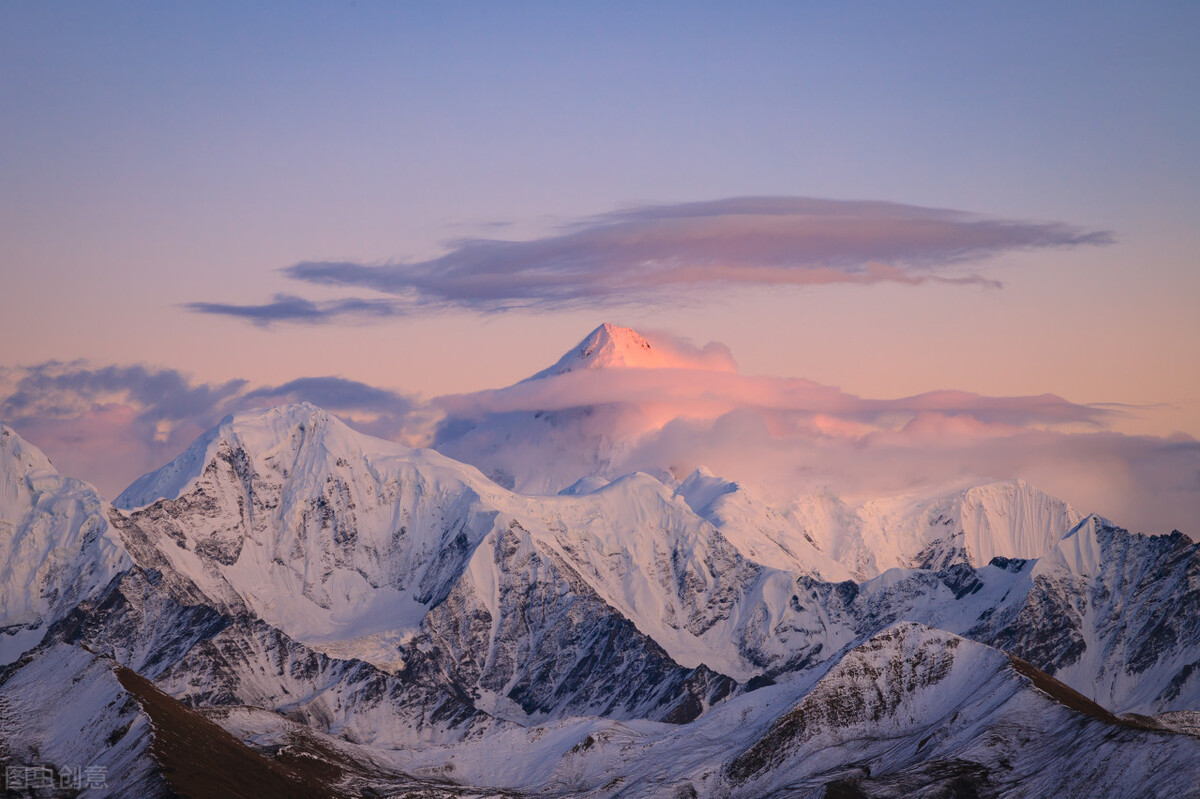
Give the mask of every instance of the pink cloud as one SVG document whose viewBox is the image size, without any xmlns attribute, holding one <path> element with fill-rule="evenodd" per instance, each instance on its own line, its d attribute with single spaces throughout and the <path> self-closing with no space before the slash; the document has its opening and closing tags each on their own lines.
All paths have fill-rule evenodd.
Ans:
<svg viewBox="0 0 1200 799">
<path fill-rule="evenodd" d="M 366 432 L 410 444 L 431 444 L 518 488 L 554 491 L 587 474 L 616 475 L 639 469 L 666 476 L 703 465 L 779 499 L 825 485 L 842 494 L 865 496 L 954 481 L 1024 478 L 1078 506 L 1138 529 L 1200 531 L 1200 444 L 1192 439 L 1121 435 L 1104 430 L 1117 411 L 1053 396 L 991 397 L 948 389 L 893 399 L 865 398 L 803 379 L 741 375 L 725 347 L 712 344 L 702 347 L 661 334 L 651 335 L 663 358 L 650 368 L 583 369 L 488 391 L 448 396 L 424 403 L 389 391 L 332 377 L 299 379 L 279 386 L 252 387 L 240 380 L 216 386 L 196 383 L 172 370 L 59 363 L 0 371 L 0 416 L 48 454 L 62 472 L 89 480 L 111 497 L 141 474 L 166 462 L 227 413 L 306 399 L 327 408 Z M 550 473 L 562 486 L 529 482 Z"/>
<path fill-rule="evenodd" d="M 588 472 L 613 476 L 635 470 L 679 477 L 702 465 L 778 500 L 824 486 L 846 495 L 867 496 L 962 481 L 1024 478 L 1088 511 L 1098 512 L 1141 530 L 1200 529 L 1200 443 L 1106 433 L 1104 427 L 1118 413 L 1108 408 L 1074 403 L 1055 395 L 992 397 L 945 389 L 897 399 L 868 399 L 802 379 L 762 377 L 715 370 L 614 368 L 600 371 L 579 371 L 520 383 L 508 388 L 435 399 L 445 416 L 437 438 L 439 448 L 513 484 L 536 491 L 554 491 Z M 546 452 L 558 459 L 561 485 L 544 482 Z"/>
</svg>

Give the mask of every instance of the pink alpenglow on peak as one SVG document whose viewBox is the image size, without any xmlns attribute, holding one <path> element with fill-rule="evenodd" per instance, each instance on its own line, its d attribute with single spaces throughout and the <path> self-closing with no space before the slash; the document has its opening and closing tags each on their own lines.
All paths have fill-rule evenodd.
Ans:
<svg viewBox="0 0 1200 799">
<path fill-rule="evenodd" d="M 727 348 L 713 341 L 701 349 L 684 340 L 663 333 L 652 333 L 647 337 L 632 329 L 605 322 L 594 330 L 552 366 L 531 376 L 529 380 L 541 379 L 580 370 L 619 368 L 654 369 L 686 369 L 727 372 L 736 372 L 737 368 Z"/>
</svg>

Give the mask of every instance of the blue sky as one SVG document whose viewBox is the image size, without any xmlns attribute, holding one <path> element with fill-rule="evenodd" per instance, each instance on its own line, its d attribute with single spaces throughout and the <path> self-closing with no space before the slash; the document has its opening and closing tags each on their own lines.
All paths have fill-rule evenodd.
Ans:
<svg viewBox="0 0 1200 799">
<path fill-rule="evenodd" d="M 1200 5 L 1193 3 L 61 3 L 1 2 L 0 12 L 0 326 L 0 369 L 71 360 L 178 370 L 200 384 L 284 385 L 301 378 L 338 376 L 402 393 L 428 395 L 508 384 L 543 367 L 603 319 L 729 345 L 743 372 L 806 377 L 868 396 L 892 397 L 949 387 L 1001 395 L 1055 392 L 1074 402 L 1152 405 L 1118 423 L 1126 432 L 1200 434 L 1200 269 L 1200 96 Z M 934 266 L 980 277 L 974 284 L 913 280 L 676 283 L 676 294 L 538 307 L 539 289 L 517 310 L 455 306 L 262 325 L 234 315 L 188 309 L 270 305 L 282 293 L 309 307 L 389 308 L 397 301 L 373 283 L 316 283 L 281 270 L 306 262 L 440 266 L 459 238 L 534 239 L 542 250 L 609 213 L 761 196 L 876 201 L 970 213 L 1006 224 L 1054 225 L 1109 236 L 1109 244 L 996 247 Z M 611 286 L 600 266 L 582 284 Z"/>
<path fill-rule="evenodd" d="M 1006 214 L 1075 211 L 1098 224 L 1123 222 L 1147 182 L 1160 202 L 1196 200 L 1197 166 L 1191 151 L 1200 117 L 1194 45 L 1200 11 L 1193 3 L 1127 4 L 768 4 L 367 4 L 103 4 L 7 3 L 3 8 L 3 102 L 13 111 L 3 129 L 16 181 L 35 198 L 68 186 L 96 193 L 106 184 L 134 203 L 158 200 L 170 187 L 199 199 L 233 185 L 296 190 L 284 201 L 300 213 L 304 205 L 398 203 L 430 220 L 592 213 L 619 203 L 805 191 L 821 197 L 888 199 Z M 243 207 L 261 194 L 231 191 L 230 206 Z"/>
</svg>

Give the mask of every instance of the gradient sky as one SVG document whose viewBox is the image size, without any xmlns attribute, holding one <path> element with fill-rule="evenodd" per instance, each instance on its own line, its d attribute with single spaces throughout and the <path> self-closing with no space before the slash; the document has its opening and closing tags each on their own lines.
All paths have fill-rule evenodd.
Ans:
<svg viewBox="0 0 1200 799">
<path fill-rule="evenodd" d="M 1113 422 L 1123 432 L 1200 436 L 1200 94 L 1200 3 L 406 3 L 0 3 L 0 368 L 83 358 L 96 365 L 141 364 L 180 370 L 207 384 L 245 378 L 260 386 L 329 374 L 424 397 L 505 385 L 545 367 L 602 319 L 728 345 L 744 374 L 802 376 L 867 397 L 898 397 L 946 387 L 997 395 L 1056 393 L 1074 402 L 1149 405 Z M 189 303 L 255 305 L 283 293 L 318 302 L 350 297 L 390 301 L 377 291 L 300 282 L 279 271 L 302 262 L 407 263 L 438 259 L 460 238 L 532 239 L 613 211 L 750 196 L 882 201 L 1110 233 L 1112 244 L 1001 249 L 952 266 L 1003 285 L 889 282 L 745 286 L 626 303 L 623 299 L 509 310 L 433 306 L 379 319 L 262 325 L 187 309 Z"/>
</svg>

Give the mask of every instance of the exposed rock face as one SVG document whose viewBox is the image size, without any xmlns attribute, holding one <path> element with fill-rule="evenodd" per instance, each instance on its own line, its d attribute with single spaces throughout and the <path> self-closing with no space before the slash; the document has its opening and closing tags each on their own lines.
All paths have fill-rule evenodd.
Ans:
<svg viewBox="0 0 1200 799">
<path fill-rule="evenodd" d="M 1060 795 L 1137 795 L 1147 790 L 1159 796 L 1196 790 L 1191 772 L 1157 775 L 1156 768 L 1179 764 L 1200 742 L 1164 733 L 1158 724 L 1120 719 L 1035 668 L 991 648 L 922 625 L 902 624 L 889 628 L 848 652 L 793 708 L 780 716 L 766 733 L 730 763 L 727 772 L 737 796 L 767 795 L 786 783 L 792 790 L 824 788 L 824 795 L 888 796 L 900 789 L 919 795 Z M 1106 758 L 1119 749 L 1163 746 L 1163 750 L 1114 763 Z"/>
<path fill-rule="evenodd" d="M 515 702 L 530 718 L 548 718 L 566 715 L 598 715 L 614 718 L 651 718 L 682 723 L 695 719 L 710 703 L 725 698 L 736 683 L 702 666 L 690 671 L 674 663 L 663 649 L 608 604 L 554 551 L 540 551 L 530 534 L 515 521 L 504 530 L 491 534 L 480 547 L 483 554 L 491 554 L 493 567 L 478 575 L 474 568 L 426 618 L 417 646 L 436 651 L 457 683 L 471 686 L 475 692 Z"/>
<path fill-rule="evenodd" d="M 1098 517 L 1089 517 L 1032 569 L 1033 584 L 1018 611 L 970 632 L 1027 660 L 1103 704 L 1121 712 L 1156 713 L 1200 707 L 1200 623 L 1200 547 L 1181 534 L 1150 536 L 1132 534 Z"/>
</svg>

